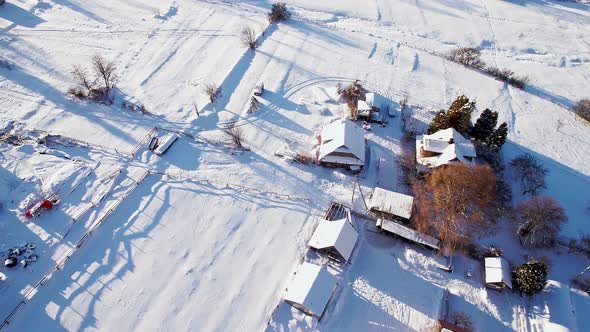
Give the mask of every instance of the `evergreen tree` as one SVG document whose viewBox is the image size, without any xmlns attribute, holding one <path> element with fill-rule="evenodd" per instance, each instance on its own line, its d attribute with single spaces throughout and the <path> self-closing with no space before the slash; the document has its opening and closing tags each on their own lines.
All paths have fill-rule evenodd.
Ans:
<svg viewBox="0 0 590 332">
<path fill-rule="evenodd" d="M 440 110 L 435 116 L 430 125 L 428 132 L 430 134 L 437 132 L 437 131 L 449 128 L 449 120 L 448 116 L 447 111 L 443 110 Z"/>
<path fill-rule="evenodd" d="M 505 142 L 507 138 L 508 130 L 507 123 L 503 122 L 493 133 L 488 143 L 489 146 L 495 149 L 500 149 Z"/>
<path fill-rule="evenodd" d="M 517 268 L 513 273 L 513 281 L 515 289 L 524 294 L 531 296 L 540 293 L 544 288 L 546 284 L 548 271 L 547 266 L 541 261 L 532 260 Z"/>
<path fill-rule="evenodd" d="M 431 134 L 437 131 L 453 127 L 461 133 L 466 133 L 469 127 L 470 123 L 471 114 L 475 108 L 475 102 L 471 102 L 466 96 L 462 95 L 455 99 L 447 111 L 442 110 L 438 112 L 432 122 L 428 132 Z"/>
<path fill-rule="evenodd" d="M 461 95 L 454 100 L 450 107 L 448 111 L 449 123 L 449 127 L 452 127 L 463 134 L 467 132 L 469 128 L 471 116 L 472 113 L 475 108 L 475 102 L 469 100 L 465 95 Z"/>
<path fill-rule="evenodd" d="M 498 113 L 489 109 L 485 109 L 480 116 L 476 122 L 471 132 L 471 136 L 477 141 L 481 142 L 485 142 L 491 139 L 497 124 Z"/>
</svg>

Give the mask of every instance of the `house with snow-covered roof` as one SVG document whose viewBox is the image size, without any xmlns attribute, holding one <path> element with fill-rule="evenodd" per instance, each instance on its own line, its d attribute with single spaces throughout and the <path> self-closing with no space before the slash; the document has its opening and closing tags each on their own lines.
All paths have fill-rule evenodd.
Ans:
<svg viewBox="0 0 590 332">
<path fill-rule="evenodd" d="M 419 171 L 427 171 L 430 169 L 445 165 L 461 163 L 466 164 L 472 163 L 477 156 L 473 143 L 468 139 L 463 136 L 454 128 L 448 128 L 429 135 L 421 135 L 416 138 L 416 157 Z"/>
<path fill-rule="evenodd" d="M 314 317 L 319 320 L 322 316 L 337 287 L 337 280 L 335 276 L 328 272 L 326 268 L 315 264 L 304 262 L 294 275 L 287 289 L 284 299 L 285 302 L 306 314 Z"/>
<path fill-rule="evenodd" d="M 504 258 L 500 257 L 486 257 L 484 259 L 485 271 L 484 269 L 485 277 L 485 286 L 492 289 L 498 290 L 502 290 L 506 288 L 512 289 L 511 274 L 510 267 L 508 263 Z"/>
<path fill-rule="evenodd" d="M 364 130 L 349 120 L 344 118 L 331 123 L 325 126 L 321 132 L 318 159 L 320 165 L 331 167 L 340 167 L 352 170 L 359 170 L 365 165 L 365 145 Z"/>
<path fill-rule="evenodd" d="M 339 261 L 347 261 L 349 260 L 356 245 L 358 237 L 358 233 L 357 232 L 347 218 L 345 218 L 338 220 L 330 220 L 320 219 L 319 223 L 307 245 L 316 251 L 326 253 L 331 257 Z"/>
</svg>

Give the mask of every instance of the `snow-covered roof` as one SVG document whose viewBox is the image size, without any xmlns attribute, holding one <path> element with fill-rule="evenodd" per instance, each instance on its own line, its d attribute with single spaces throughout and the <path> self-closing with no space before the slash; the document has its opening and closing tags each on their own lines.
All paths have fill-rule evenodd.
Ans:
<svg viewBox="0 0 590 332">
<path fill-rule="evenodd" d="M 304 307 L 317 317 L 321 317 L 334 291 L 337 284 L 336 277 L 327 271 L 324 267 L 317 265 L 304 262 L 299 268 L 293 277 L 288 287 L 284 299 L 289 303 L 294 303 Z"/>
<path fill-rule="evenodd" d="M 333 247 L 348 262 L 358 238 L 358 234 L 347 218 L 338 220 L 332 221 L 321 219 L 308 244 L 310 247 L 318 250 Z"/>
<path fill-rule="evenodd" d="M 347 119 L 340 119 L 325 126 L 322 131 L 321 138 L 321 142 L 319 160 L 323 162 L 338 163 L 349 165 L 364 165 L 365 157 L 365 149 L 364 130 L 349 120 Z"/>
<path fill-rule="evenodd" d="M 539 306 L 540 309 L 536 315 L 536 319 L 535 325 L 540 327 L 544 331 L 566 332 L 573 331 L 589 331 L 590 321 L 587 314 L 590 313 L 590 296 L 582 291 L 576 289 L 572 289 L 567 285 L 557 281 L 549 280 L 544 290 L 541 294 L 542 302 Z"/>
<path fill-rule="evenodd" d="M 179 135 L 174 133 L 171 133 L 159 139 L 159 143 L 160 142 L 158 146 L 154 151 L 155 154 L 160 155 L 164 154 L 170 147 L 179 137 Z"/>
<path fill-rule="evenodd" d="M 413 229 L 404 226 L 396 222 L 384 219 L 377 219 L 377 226 L 384 230 L 404 238 L 420 244 L 425 245 L 434 249 L 437 250 L 439 249 L 438 245 L 440 240 L 425 234 L 420 233 Z"/>
<path fill-rule="evenodd" d="M 410 220 L 414 198 L 411 196 L 377 187 L 374 191 L 370 200 L 369 207 L 370 209 L 401 217 Z"/>
<path fill-rule="evenodd" d="M 485 269 L 485 280 L 486 284 L 491 283 L 504 283 L 507 287 L 512 288 L 510 268 L 508 262 L 504 258 L 500 257 L 487 257 L 484 259 Z"/>
<path fill-rule="evenodd" d="M 462 136 L 458 131 L 453 128 L 448 128 L 429 135 L 418 136 L 416 141 L 417 155 L 418 162 L 426 166 L 435 167 L 448 164 L 456 160 L 463 163 L 468 163 L 471 161 L 466 158 L 473 158 L 477 156 L 474 146 L 471 141 Z M 421 150 L 438 154 L 434 156 L 422 157 Z"/>
<path fill-rule="evenodd" d="M 362 100 L 358 100 L 357 105 L 357 109 L 359 112 L 364 111 L 369 111 L 372 109 L 371 107 L 366 101 Z"/>
</svg>

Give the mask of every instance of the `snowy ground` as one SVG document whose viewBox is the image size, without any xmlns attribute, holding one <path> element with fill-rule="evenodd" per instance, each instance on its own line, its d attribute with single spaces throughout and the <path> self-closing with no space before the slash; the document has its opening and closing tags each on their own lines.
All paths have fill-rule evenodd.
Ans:
<svg viewBox="0 0 590 332">
<path fill-rule="evenodd" d="M 181 330 L 262 330 L 270 319 L 272 329 L 418 330 L 431 322 L 438 307 L 429 297 L 447 287 L 450 311 L 466 311 L 478 326 L 493 326 L 495 330 L 531 330 L 535 305 L 516 296 L 482 289 L 479 262 L 458 258 L 455 273 L 448 274 L 435 267 L 439 259 L 432 254 L 364 230 L 366 222 L 358 220 L 362 234 L 352 264 L 336 272 L 343 286 L 320 325 L 283 305 L 272 315 L 289 277 L 305 255 L 305 245 L 317 217 L 331 200 L 350 201 L 354 178 L 343 171 L 291 164 L 273 154 L 278 151 L 310 152 L 321 126 L 345 114 L 334 95 L 335 85 L 361 79 L 366 87 L 380 94 L 392 105 L 406 95 L 410 103 L 433 109 L 444 108 L 460 93 L 476 99 L 479 109 L 492 108 L 509 124 L 509 140 L 503 151 L 506 161 L 523 152 L 532 153 L 550 169 L 546 192 L 563 204 L 570 219 L 561 232 L 569 238 L 590 232 L 588 205 L 590 198 L 590 128 L 566 109 L 586 94 L 590 58 L 589 5 L 547 0 L 520 1 L 436 0 L 371 2 L 290 0 L 296 15 L 287 23 L 269 27 L 259 39 L 260 48 L 250 53 L 239 42 L 239 32 L 248 25 L 260 32 L 266 27 L 267 1 L 215 1 L 171 0 L 154 3 L 117 0 L 11 0 L 0 8 L 0 56 L 13 64 L 13 69 L 0 68 L 0 128 L 12 124 L 23 131 L 40 130 L 89 142 L 90 148 L 38 145 L 31 141 L 17 147 L 0 142 L 1 249 L 31 240 L 37 244 L 40 260 L 25 270 L 1 270 L 8 278 L 2 282 L 0 313 L 4 318 L 32 286 L 69 252 L 119 199 L 125 198 L 90 238 L 12 319 L 9 331 L 29 330 L 140 329 L 168 326 Z M 116 61 L 118 99 L 147 106 L 148 116 L 119 107 L 72 101 L 65 93 L 73 84 L 70 72 L 73 64 L 86 64 L 96 52 Z M 399 116 L 384 128 L 376 126 L 368 133 L 369 163 L 359 180 L 367 195 L 375 185 L 400 191 L 395 154 L 402 150 Z M 440 55 L 455 46 L 480 46 L 487 62 L 531 77 L 531 85 L 522 91 L 443 59 Z M 550 277 L 564 283 L 584 268 L 583 258 L 566 253 L 521 251 L 504 223 L 493 237 L 481 241 L 503 245 L 511 262 L 522 263 L 525 255 L 547 255 L 553 266 Z M 141 148 L 133 157 L 128 154 L 154 126 L 186 132 L 163 158 Z M 54 190 L 64 195 L 59 208 L 30 223 L 22 223 L 22 205 L 28 195 Z M 221 144 L 220 126 L 237 119 L 252 151 L 235 154 Z M 252 90 L 258 81 L 266 83 L 259 113 L 246 114 Z M 212 105 L 200 89 L 208 82 L 218 82 L 224 94 Z M 147 170 L 172 176 L 150 175 L 135 188 L 135 183 Z M 471 279 L 464 277 L 467 270 L 474 271 Z M 363 208 L 357 196 L 354 207 Z"/>
</svg>

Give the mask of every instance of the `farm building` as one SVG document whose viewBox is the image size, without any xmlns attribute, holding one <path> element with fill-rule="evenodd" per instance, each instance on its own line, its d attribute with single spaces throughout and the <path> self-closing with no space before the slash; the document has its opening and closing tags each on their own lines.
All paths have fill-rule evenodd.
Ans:
<svg viewBox="0 0 590 332">
<path fill-rule="evenodd" d="M 319 320 L 323 314 L 327 305 L 335 292 L 337 285 L 336 277 L 327 271 L 324 267 L 317 265 L 304 262 L 299 268 L 293 277 L 288 287 L 284 298 L 285 302 L 308 315 L 315 317 Z"/>
<path fill-rule="evenodd" d="M 384 219 L 397 220 L 403 222 L 408 222 L 412 214 L 414 198 L 411 196 L 377 187 L 372 194 L 368 208 L 379 217 Z"/>
<path fill-rule="evenodd" d="M 429 135 L 421 135 L 417 137 L 416 144 L 416 154 L 418 170 L 422 172 L 427 171 L 431 168 L 435 168 L 444 165 L 460 163 L 472 163 L 476 155 L 475 147 L 472 142 L 461 135 L 458 131 L 453 128 L 448 128 Z"/>
<path fill-rule="evenodd" d="M 376 225 L 379 230 L 385 231 L 403 238 L 407 240 L 411 241 L 430 248 L 435 250 L 439 250 L 439 240 L 435 238 L 425 234 L 420 233 L 415 230 L 400 224 L 394 221 L 389 220 L 381 218 L 377 220 Z"/>
<path fill-rule="evenodd" d="M 485 271 L 485 286 L 492 289 L 499 290 L 503 290 L 504 288 L 508 288 L 512 289 L 511 277 L 511 273 L 510 268 L 508 262 L 504 258 L 500 257 L 487 257 L 484 259 Z"/>
<path fill-rule="evenodd" d="M 357 232 L 347 218 L 332 221 L 321 219 L 310 240 L 308 246 L 320 252 L 324 252 L 328 254 L 328 256 L 340 261 L 348 261 L 350 258 L 356 244 L 358 237 L 358 233 Z"/>
<path fill-rule="evenodd" d="M 331 167 L 340 167 L 352 170 L 360 170 L 365 162 L 365 141 L 363 129 L 347 119 L 341 119 L 329 124 L 324 127 L 321 134 L 318 161 L 320 165 Z"/>
</svg>

